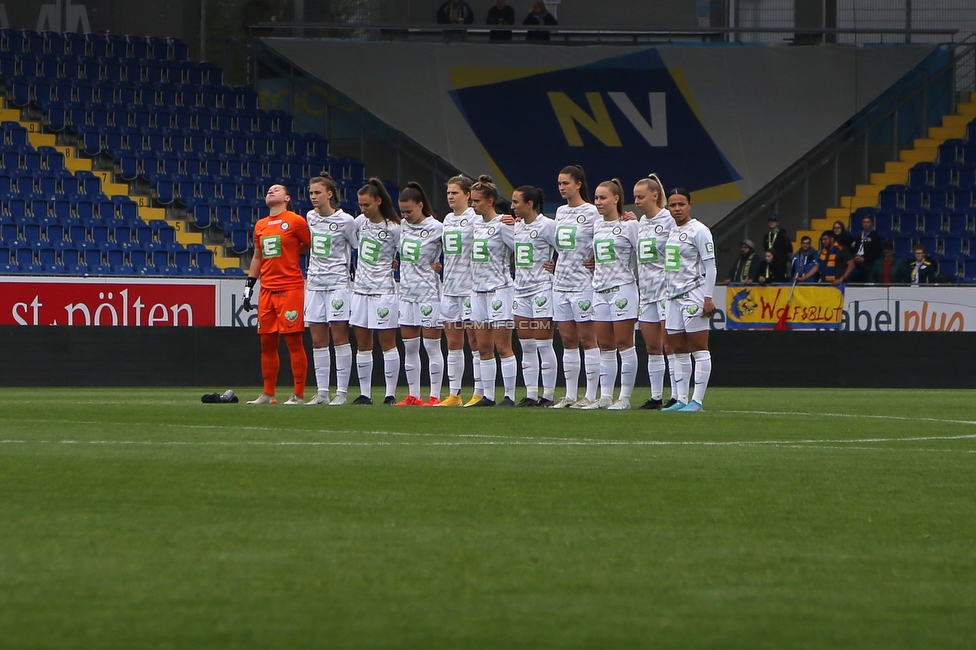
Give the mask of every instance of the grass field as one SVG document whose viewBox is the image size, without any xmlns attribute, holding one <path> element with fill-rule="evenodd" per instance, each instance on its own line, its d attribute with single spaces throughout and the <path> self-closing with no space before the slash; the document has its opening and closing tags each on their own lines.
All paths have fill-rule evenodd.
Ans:
<svg viewBox="0 0 976 650">
<path fill-rule="evenodd" d="M 0 393 L 0 648 L 360 648 L 970 648 L 976 645 L 976 393 L 935 391 L 712 389 L 703 414 L 370 407 L 258 407 L 200 404 L 201 390 L 2 389 Z M 246 400 L 260 389 L 238 390 Z"/>
</svg>

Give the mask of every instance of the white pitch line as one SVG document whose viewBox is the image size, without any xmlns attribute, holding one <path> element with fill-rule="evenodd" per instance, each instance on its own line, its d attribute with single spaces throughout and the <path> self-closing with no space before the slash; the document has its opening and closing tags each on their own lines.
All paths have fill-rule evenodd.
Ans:
<svg viewBox="0 0 976 650">
<path fill-rule="evenodd" d="M 736 410 L 714 411 L 723 413 L 787 416 L 821 417 L 877 419 L 886 420 L 953 424 L 976 425 L 976 421 L 920 417 L 862 414 L 824 413 L 784 411 Z"/>
</svg>

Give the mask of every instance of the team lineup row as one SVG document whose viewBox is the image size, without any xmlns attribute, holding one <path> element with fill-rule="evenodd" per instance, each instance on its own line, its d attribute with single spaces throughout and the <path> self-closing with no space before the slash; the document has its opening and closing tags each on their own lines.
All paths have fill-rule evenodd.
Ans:
<svg viewBox="0 0 976 650">
<path fill-rule="evenodd" d="M 358 343 L 355 359 L 361 394 L 351 404 L 372 404 L 373 339 L 382 347 L 386 403 L 401 406 L 540 406 L 585 409 L 629 410 L 638 370 L 634 325 L 638 323 L 647 349 L 650 396 L 639 408 L 669 411 L 701 411 L 711 369 L 708 336 L 716 271 L 710 230 L 691 216 L 691 194 L 680 188 L 667 193 L 655 174 L 636 182 L 632 195 L 639 214 L 623 211 L 624 191 L 618 179 L 599 183 L 591 199 L 582 167 L 569 165 L 558 174 L 558 188 L 564 203 L 551 218 L 543 214 L 544 195 L 537 187 L 521 186 L 512 193 L 511 214 L 496 213 L 498 190 L 490 177 L 453 177 L 447 184 L 447 200 L 452 211 L 438 221 L 421 185 L 410 182 L 399 195 L 399 214 L 382 182 L 374 178 L 358 192 L 361 214 L 355 218 L 338 208 L 338 187 L 327 174 L 311 179 L 308 190 L 313 207 L 304 218 L 288 210 L 290 197 L 284 185 L 271 185 L 265 198 L 270 212 L 254 226 L 255 249 L 244 291 L 244 307 L 249 310 L 258 278 L 261 282 L 257 303 L 264 393 L 248 404 L 275 404 L 279 336 L 286 338 L 296 389 L 286 404 L 303 404 L 307 363 L 302 338 L 306 325 L 311 333 L 317 393 L 307 404 L 345 405 L 353 362 L 349 326 Z M 466 404 L 460 396 L 467 337 L 476 389 Z M 562 369 L 566 390 L 559 402 L 554 397 L 558 368 L 552 337 L 557 329 L 563 345 Z M 515 404 L 517 369 L 512 332 L 519 338 L 526 397 Z M 401 359 L 395 336 L 399 328 L 409 395 L 399 403 L 395 399 Z M 421 344 L 427 352 L 430 392 L 426 402 L 421 395 Z M 664 377 L 670 372 L 671 400 L 663 402 Z M 336 365 L 336 394 L 330 399 L 331 366 Z M 501 372 L 504 398 L 496 400 L 496 377 Z M 299 260 L 306 250 L 309 258 L 306 279 Z M 448 378 L 448 395 L 441 399 L 444 370 Z M 579 397 L 580 373 L 585 374 L 585 393 Z M 447 341 L 446 365 L 441 346 L 442 335 Z M 359 259 L 353 273 L 351 261 L 354 248 Z M 621 386 L 614 401 L 618 370 Z"/>
</svg>

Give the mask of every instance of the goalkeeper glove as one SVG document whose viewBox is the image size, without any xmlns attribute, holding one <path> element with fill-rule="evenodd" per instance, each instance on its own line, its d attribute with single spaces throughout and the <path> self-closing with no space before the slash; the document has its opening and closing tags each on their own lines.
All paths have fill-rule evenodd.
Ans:
<svg viewBox="0 0 976 650">
<path fill-rule="evenodd" d="M 248 312 L 254 310 L 254 307 L 251 302 L 253 295 L 253 289 L 258 278 L 248 277 L 245 282 L 245 286 L 243 292 L 243 309 Z"/>
</svg>

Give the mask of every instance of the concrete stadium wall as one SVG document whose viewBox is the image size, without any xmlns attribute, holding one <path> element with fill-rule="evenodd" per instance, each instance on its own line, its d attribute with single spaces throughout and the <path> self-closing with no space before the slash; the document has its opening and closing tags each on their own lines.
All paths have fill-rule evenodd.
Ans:
<svg viewBox="0 0 976 650">
<path fill-rule="evenodd" d="M 222 327 L 141 328 L 0 326 L 0 344 L 4 352 L 0 370 L 0 387 L 107 386 L 173 386 L 200 387 L 205 392 L 261 385 L 259 337 L 250 329 Z M 846 332 L 747 332 L 713 331 L 709 339 L 713 358 L 712 386 L 748 387 L 899 388 L 976 388 L 976 374 L 972 373 L 969 355 L 959 351 L 976 349 L 976 333 Z M 286 352 L 282 344 L 282 363 L 278 386 L 283 394 L 292 381 Z M 383 386 L 382 364 L 377 347 L 373 386 Z M 643 346 L 638 337 L 640 368 L 646 368 Z M 355 375 L 350 392 L 358 393 Z M 315 385 L 310 362 L 309 383 Z M 306 340 L 310 357 L 310 341 Z"/>
<path fill-rule="evenodd" d="M 492 173 L 505 193 L 525 183 L 543 188 L 551 206 L 559 203 L 555 182 L 558 170 L 567 164 L 583 164 L 592 183 L 619 177 L 627 188 L 651 171 L 659 173 L 666 187 L 681 186 L 694 192 L 696 218 L 710 225 L 719 220 L 890 87 L 934 51 L 932 46 L 853 47 L 645 46 L 548 46 L 519 43 L 504 45 L 468 43 L 353 42 L 267 38 L 264 42 L 298 67 L 358 103 L 377 118 L 469 174 Z M 785 228 L 796 231 L 802 215 L 783 214 Z"/>
</svg>

